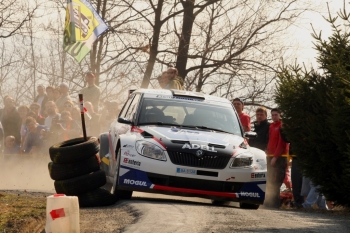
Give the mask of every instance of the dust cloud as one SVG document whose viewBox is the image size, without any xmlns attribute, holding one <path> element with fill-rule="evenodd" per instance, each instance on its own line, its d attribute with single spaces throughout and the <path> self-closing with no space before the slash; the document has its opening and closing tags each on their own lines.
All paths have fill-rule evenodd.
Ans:
<svg viewBox="0 0 350 233">
<path fill-rule="evenodd" d="M 47 157 L 43 156 L 38 157 L 32 156 L 26 154 L 22 155 L 0 155 L 0 190 L 9 190 L 32 191 L 38 191 L 42 192 L 55 193 L 54 185 L 54 181 L 50 177 L 48 170 L 48 164 L 50 161 L 49 154 Z"/>
</svg>

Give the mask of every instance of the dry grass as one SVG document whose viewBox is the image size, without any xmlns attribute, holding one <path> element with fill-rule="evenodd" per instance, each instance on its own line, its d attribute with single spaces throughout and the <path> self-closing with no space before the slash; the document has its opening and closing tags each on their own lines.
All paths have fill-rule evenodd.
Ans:
<svg viewBox="0 0 350 233">
<path fill-rule="evenodd" d="M 24 192 L 23 194 L 16 193 L 0 192 L 0 232 L 12 233 L 19 232 L 40 232 L 43 228 L 45 220 L 46 210 L 46 197 L 43 195 L 28 195 Z"/>
</svg>

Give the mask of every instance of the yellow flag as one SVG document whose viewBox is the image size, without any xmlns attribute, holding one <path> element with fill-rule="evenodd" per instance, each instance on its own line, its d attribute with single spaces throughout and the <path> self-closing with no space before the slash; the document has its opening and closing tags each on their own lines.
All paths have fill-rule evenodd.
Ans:
<svg viewBox="0 0 350 233">
<path fill-rule="evenodd" d="M 64 41 L 63 45 L 65 51 L 73 57 L 80 63 L 86 55 L 90 52 L 92 45 L 101 34 L 108 29 L 107 25 L 97 13 L 88 1 L 84 0 L 68 0 L 67 4 L 66 13 L 65 27 L 64 34 Z"/>
</svg>

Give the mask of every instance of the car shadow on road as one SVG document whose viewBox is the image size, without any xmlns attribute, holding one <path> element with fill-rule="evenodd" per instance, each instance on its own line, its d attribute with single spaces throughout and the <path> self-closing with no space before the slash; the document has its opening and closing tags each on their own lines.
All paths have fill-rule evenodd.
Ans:
<svg viewBox="0 0 350 233">
<path fill-rule="evenodd" d="M 168 198 L 147 197 L 146 197 L 131 197 L 133 198 L 129 200 L 134 203 L 137 202 L 152 202 L 168 204 L 170 203 L 173 204 L 192 205 L 200 206 L 215 207 L 235 208 L 239 208 L 237 203 L 237 206 L 233 205 L 236 203 L 232 202 L 226 202 L 221 205 L 210 203 L 208 203 L 212 201 L 210 200 L 205 200 L 207 199 L 199 200 L 183 200 Z"/>
</svg>

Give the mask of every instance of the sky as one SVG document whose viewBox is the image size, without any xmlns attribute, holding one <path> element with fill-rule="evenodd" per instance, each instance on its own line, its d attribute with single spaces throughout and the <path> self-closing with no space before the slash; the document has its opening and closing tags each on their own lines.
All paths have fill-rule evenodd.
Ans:
<svg viewBox="0 0 350 233">
<path fill-rule="evenodd" d="M 330 10 L 333 16 L 341 9 L 343 8 L 343 0 L 320 0 L 320 9 L 319 12 L 308 12 L 304 13 L 303 18 L 301 23 L 297 25 L 290 28 L 289 31 L 291 34 L 293 40 L 297 41 L 298 45 L 298 48 L 296 48 L 297 58 L 297 63 L 301 64 L 304 63 L 308 67 L 314 66 L 312 67 L 316 68 L 317 66 L 316 60 L 317 54 L 314 48 L 313 42 L 315 42 L 311 35 L 312 29 L 311 23 L 317 32 L 322 31 L 322 38 L 326 39 L 331 36 L 332 32 L 330 25 L 321 15 L 328 16 L 327 3 L 328 2 Z M 349 0 L 345 0 L 345 4 L 346 9 L 350 11 L 350 7 Z"/>
<path fill-rule="evenodd" d="M 307 66 L 317 66 L 315 57 L 317 56 L 316 51 L 312 48 L 315 46 L 311 43 L 315 41 L 314 40 L 311 35 L 312 30 L 311 23 L 317 32 L 322 31 L 323 38 L 325 39 L 331 35 L 331 29 L 328 23 L 323 19 L 322 15 L 328 16 L 327 3 L 328 2 L 332 15 L 335 15 L 338 10 L 343 8 L 343 0 L 309 0 L 314 2 L 314 4 L 319 4 L 318 9 L 314 9 L 314 11 L 308 11 L 302 14 L 302 19 L 295 23 L 295 25 L 289 28 L 287 33 L 290 35 L 291 40 L 291 44 L 293 47 L 291 53 L 294 59 L 294 54 L 296 54 L 297 62 L 301 64 L 303 63 Z M 350 0 L 345 0 L 346 7 L 350 12 Z M 42 39 L 49 39 L 45 33 L 39 32 Z M 45 11 L 39 11 L 44 15 L 45 15 Z"/>
</svg>

